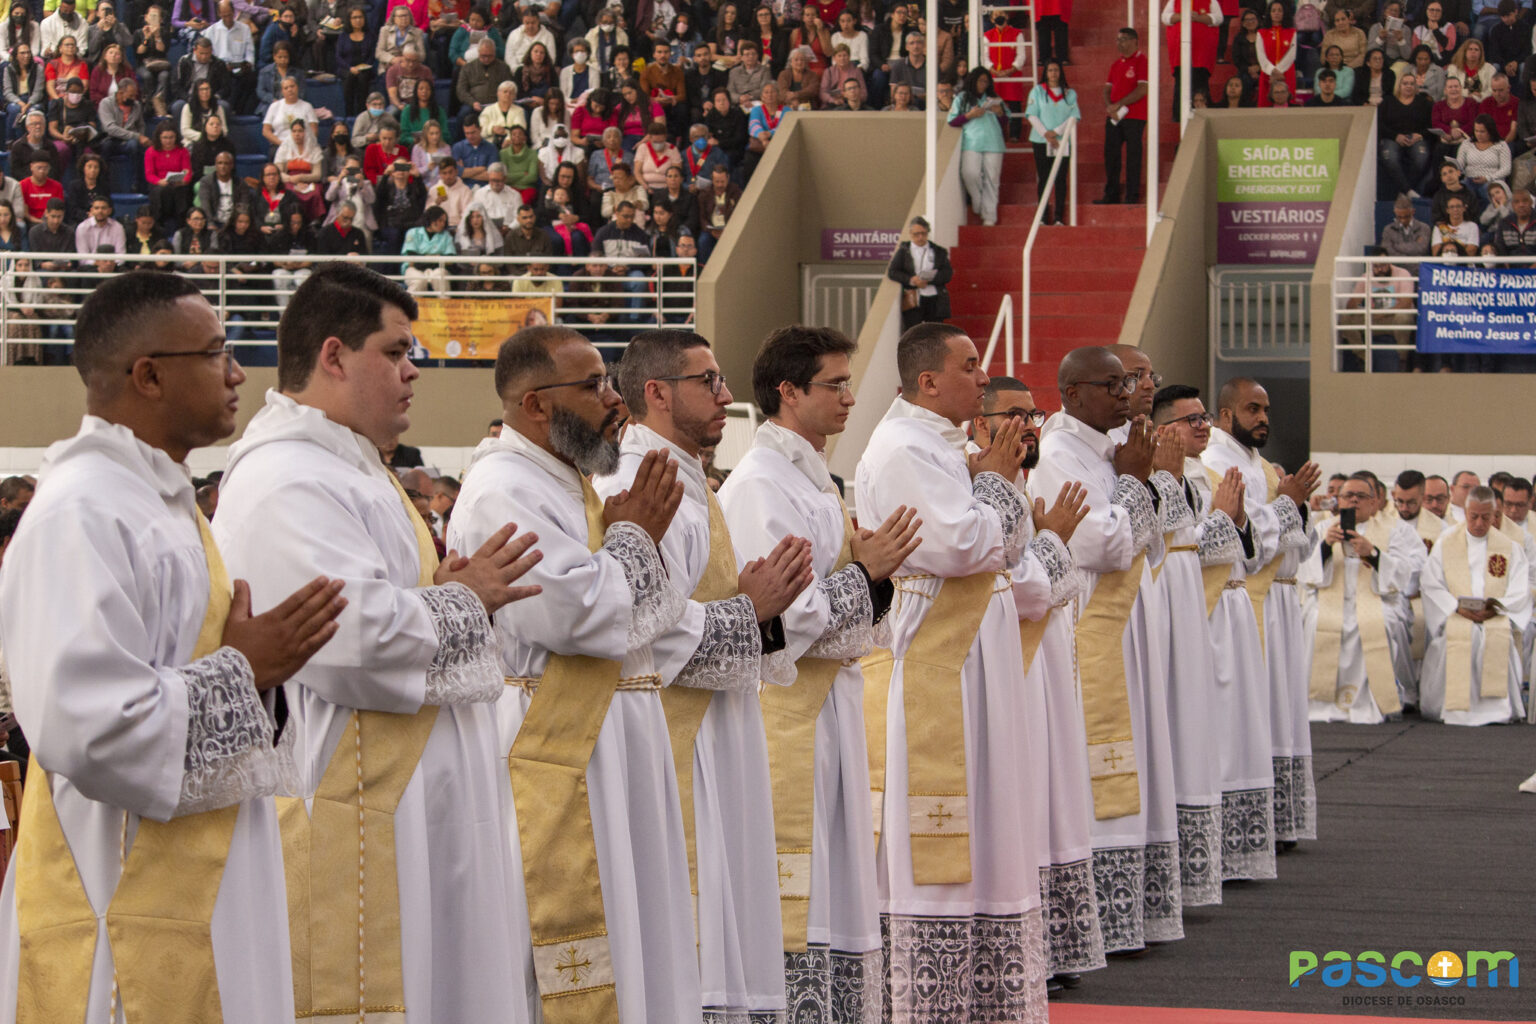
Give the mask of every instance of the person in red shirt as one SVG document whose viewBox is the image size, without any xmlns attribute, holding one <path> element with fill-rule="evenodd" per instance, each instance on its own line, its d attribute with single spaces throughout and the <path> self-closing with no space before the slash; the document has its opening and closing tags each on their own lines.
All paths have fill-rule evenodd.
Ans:
<svg viewBox="0 0 1536 1024">
<path fill-rule="evenodd" d="M 992 73 L 995 91 L 1007 106 L 1010 112 L 1007 136 L 1015 140 L 1020 137 L 1025 126 L 1023 118 L 1024 87 L 1021 79 L 1024 62 L 1024 42 L 1022 30 L 1009 24 L 1007 12 L 995 9 L 992 13 L 992 27 L 984 33 L 986 66 Z"/>
<path fill-rule="evenodd" d="M 30 176 L 19 182 L 20 191 L 27 206 L 29 217 L 34 222 L 42 222 L 50 198 L 63 200 L 64 194 L 61 183 L 49 177 L 52 165 L 48 158 L 40 153 L 33 157 L 30 166 Z"/>
<path fill-rule="evenodd" d="M 1104 151 L 1107 180 L 1104 195 L 1093 202 L 1097 205 L 1118 204 L 1123 200 L 1133 204 L 1141 202 L 1142 167 L 1147 114 L 1148 70 L 1146 56 L 1139 51 L 1139 37 L 1134 28 L 1126 27 L 1118 31 L 1117 42 L 1120 56 L 1111 67 L 1103 89 L 1107 110 Z M 1125 189 L 1121 191 L 1121 148 L 1125 150 Z"/>
<path fill-rule="evenodd" d="M 1068 57 L 1068 29 L 1072 11 L 1072 0 L 1036 0 L 1034 5 L 1035 31 L 1038 49 L 1038 67 L 1043 68 L 1053 59 L 1065 67 L 1070 64 Z"/>
<path fill-rule="evenodd" d="M 1209 93 L 1209 81 L 1215 65 L 1217 45 L 1224 17 L 1219 0 L 1187 0 L 1190 4 L 1190 40 L 1191 94 Z M 1181 22 L 1184 0 L 1168 0 L 1162 12 L 1161 21 L 1166 28 L 1165 37 L 1169 64 L 1173 74 L 1172 110 L 1176 119 L 1182 112 L 1181 101 Z"/>
<path fill-rule="evenodd" d="M 1478 112 L 1488 114 L 1494 118 L 1497 130 L 1497 138 L 1509 143 L 1513 152 L 1518 153 L 1522 148 L 1516 134 L 1516 119 L 1518 115 L 1519 105 L 1512 92 L 1510 79 L 1503 73 L 1496 73 L 1493 77 L 1489 96 L 1482 100 Z"/>
<path fill-rule="evenodd" d="M 379 127 L 379 141 L 368 146 L 364 152 L 364 173 L 370 184 L 377 184 L 381 177 L 388 172 L 395 161 L 402 159 L 409 160 L 409 153 L 398 144 L 399 128 L 392 122 Z"/>
</svg>

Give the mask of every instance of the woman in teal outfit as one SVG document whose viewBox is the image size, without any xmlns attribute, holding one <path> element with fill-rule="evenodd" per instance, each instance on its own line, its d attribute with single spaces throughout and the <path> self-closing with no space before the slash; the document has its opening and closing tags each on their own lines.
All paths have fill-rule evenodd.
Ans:
<svg viewBox="0 0 1536 1024">
<path fill-rule="evenodd" d="M 965 77 L 962 90 L 956 95 L 950 110 L 950 125 L 962 129 L 961 177 L 972 208 L 981 218 L 984 226 L 996 225 L 999 188 L 1005 145 L 1003 127 L 1007 109 L 994 89 L 992 76 L 986 68 L 976 68 Z"/>
<path fill-rule="evenodd" d="M 1055 197 L 1054 216 L 1048 208 L 1042 216 L 1042 224 L 1065 223 L 1068 194 L 1068 162 L 1072 156 L 1066 142 L 1066 134 L 1081 118 L 1075 91 L 1068 86 L 1062 65 L 1055 60 L 1046 62 L 1043 81 L 1031 90 L 1024 115 L 1031 125 L 1030 139 L 1033 149 L 1039 201 L 1045 203 L 1045 184 L 1054 162 L 1059 159 L 1061 163 L 1054 189 Z"/>
</svg>

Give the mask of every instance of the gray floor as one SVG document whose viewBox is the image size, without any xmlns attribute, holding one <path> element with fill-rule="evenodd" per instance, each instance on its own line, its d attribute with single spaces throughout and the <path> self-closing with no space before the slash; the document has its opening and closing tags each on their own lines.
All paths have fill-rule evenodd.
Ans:
<svg viewBox="0 0 1536 1024">
<path fill-rule="evenodd" d="M 1226 885 L 1223 906 L 1185 911 L 1185 939 L 1130 958 L 1112 958 L 1108 969 L 1085 975 L 1082 986 L 1063 995 L 1062 1002 L 1500 1020 L 1536 1021 L 1536 795 L 1519 793 L 1516 786 L 1536 769 L 1536 727 L 1450 728 L 1414 719 L 1377 726 L 1313 725 L 1320 839 L 1280 856 L 1278 881 Z M 1510 949 L 1522 958 L 1522 988 L 1397 988 L 1325 987 L 1314 974 L 1293 989 L 1287 985 L 1288 954 L 1293 950 L 1397 953 Z M 1461 1005 L 1395 1005 L 1399 995 L 1460 997 Z M 1364 995 L 1390 996 L 1393 1006 L 1361 1006 L 1344 1000 Z"/>
</svg>

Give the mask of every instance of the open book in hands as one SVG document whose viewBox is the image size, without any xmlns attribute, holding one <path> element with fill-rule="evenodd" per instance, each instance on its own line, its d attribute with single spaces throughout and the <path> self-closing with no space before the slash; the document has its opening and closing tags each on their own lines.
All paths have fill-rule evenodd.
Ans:
<svg viewBox="0 0 1536 1024">
<path fill-rule="evenodd" d="M 1458 610 L 1472 612 L 1492 611 L 1502 615 L 1508 612 L 1498 599 L 1478 597 L 1465 596 L 1458 598 Z"/>
</svg>

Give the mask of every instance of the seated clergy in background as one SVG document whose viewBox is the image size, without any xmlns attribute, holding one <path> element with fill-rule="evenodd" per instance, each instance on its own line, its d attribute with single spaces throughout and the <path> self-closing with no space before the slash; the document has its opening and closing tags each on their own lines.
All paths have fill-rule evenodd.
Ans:
<svg viewBox="0 0 1536 1024">
<path fill-rule="evenodd" d="M 1399 664 L 1408 661 L 1410 614 L 1407 601 L 1424 556 L 1424 547 L 1408 524 L 1379 515 L 1374 485 L 1365 474 L 1354 474 L 1341 487 L 1338 498 L 1340 515 L 1319 522 L 1323 543 L 1302 564 L 1297 575 L 1304 591 L 1306 632 L 1312 657 L 1309 710 L 1311 720 L 1375 724 L 1401 711 L 1401 701 L 1395 682 Z M 1352 512 L 1358 526 L 1346 528 Z"/>
<path fill-rule="evenodd" d="M 1536 535 L 1531 534 L 1533 524 L 1529 517 L 1533 497 L 1531 481 L 1523 478 L 1509 477 L 1505 481 L 1501 490 L 1495 490 L 1499 513 L 1496 525 L 1500 531 L 1523 548 L 1526 558 L 1533 599 L 1536 599 Z M 1522 631 L 1521 662 L 1528 676 L 1536 631 L 1526 629 Z"/>
<path fill-rule="evenodd" d="M 1529 628 L 1531 608 L 1526 555 L 1523 546 L 1495 527 L 1496 497 L 1489 487 L 1473 487 L 1464 504 L 1465 522 L 1448 531 L 1434 546 L 1422 576 L 1425 609 L 1430 636 L 1421 679 L 1421 707 L 1425 716 L 1458 725 L 1478 725 L 1515 720 L 1522 716 L 1520 647 L 1514 632 Z M 1489 603 L 1476 608 L 1476 598 Z"/>
<path fill-rule="evenodd" d="M 1394 510 L 1399 520 L 1411 526 L 1423 544 L 1426 555 L 1447 525 L 1431 507 L 1425 493 L 1429 486 L 1423 474 L 1416 470 L 1408 469 L 1399 474 L 1391 491 Z M 1413 616 L 1410 633 L 1410 664 L 1411 674 L 1405 677 L 1400 671 L 1398 681 L 1405 706 L 1418 704 L 1419 680 L 1427 637 L 1422 599 L 1421 595 L 1410 597 L 1410 608 Z M 1443 478 L 1436 477 L 1440 491 L 1448 501 L 1448 492 Z"/>
</svg>

